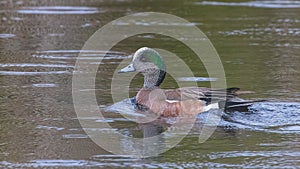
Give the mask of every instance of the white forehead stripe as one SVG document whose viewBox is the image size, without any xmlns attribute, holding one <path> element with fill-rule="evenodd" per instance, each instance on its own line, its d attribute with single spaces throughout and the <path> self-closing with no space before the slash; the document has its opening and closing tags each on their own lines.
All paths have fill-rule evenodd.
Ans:
<svg viewBox="0 0 300 169">
<path fill-rule="evenodd" d="M 143 47 L 139 49 L 135 52 L 135 53 L 133 57 L 133 60 L 138 56 L 144 52 L 145 51 L 152 51 L 153 49 L 147 47 Z"/>
</svg>

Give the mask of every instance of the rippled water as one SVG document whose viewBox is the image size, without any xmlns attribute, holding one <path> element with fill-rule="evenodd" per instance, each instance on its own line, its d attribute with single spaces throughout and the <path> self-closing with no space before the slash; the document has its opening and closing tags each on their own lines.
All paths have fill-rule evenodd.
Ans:
<svg viewBox="0 0 300 169">
<path fill-rule="evenodd" d="M 81 6 L 77 7 L 73 6 L 36 6 L 34 7 L 24 7 L 16 12 L 23 14 L 48 14 L 46 15 L 53 14 L 65 14 L 63 15 L 70 14 L 91 14 L 100 13 L 101 10 L 97 8 L 89 7 L 85 7 Z"/>
<path fill-rule="evenodd" d="M 254 1 L 238 2 L 224 2 L 212 1 L 208 1 L 196 2 L 196 4 L 207 5 L 226 6 L 244 6 L 248 7 L 265 8 L 285 8 L 283 9 L 290 8 L 299 8 L 300 6 L 300 2 L 298 1 L 280 0 L 272 0 L 274 1 L 266 0 L 262 0 L 258 1 Z"/>
<path fill-rule="evenodd" d="M 300 42 L 300 1 L 295 0 L 291 1 L 276 0 L 272 1 L 159 1 L 103 1 L 93 0 L 84 2 L 79 0 L 69 1 L 52 0 L 48 1 L 17 1 L 1 0 L 0 5 L 0 110 L 1 115 L 0 126 L 0 168 L 84 168 L 88 167 L 111 168 L 231 168 L 235 167 L 262 168 L 295 168 L 299 167 L 300 100 L 299 60 Z M 194 72 L 196 78 L 182 77 L 179 81 L 193 81 L 202 86 L 209 86 L 209 82 L 219 80 L 212 77 L 208 78 L 204 66 L 193 58 L 193 53 L 180 43 L 164 36 L 145 34 L 128 38 L 117 45 L 110 51 L 92 50 L 80 51 L 85 42 L 94 32 L 107 23 L 124 15 L 146 11 L 153 11 L 170 13 L 189 20 L 191 24 L 183 25 L 174 22 L 171 26 L 197 26 L 209 37 L 219 54 L 226 72 L 227 86 L 232 87 L 239 87 L 248 92 L 241 97 L 252 99 L 265 99 L 269 101 L 253 105 L 248 113 L 234 112 L 227 114 L 219 114 L 222 119 L 213 135 L 204 143 L 198 143 L 199 130 L 204 126 L 200 121 L 190 134 L 174 148 L 156 157 L 142 159 L 124 155 L 113 155 L 95 144 L 84 131 L 80 125 L 73 107 L 72 92 L 72 77 L 77 57 L 81 51 L 81 59 L 90 65 L 99 64 L 95 90 L 90 85 L 78 92 L 95 91 L 99 105 L 103 109 L 112 108 L 110 112 L 103 112 L 105 119 L 94 117 L 82 119 L 94 124 L 109 123 L 113 128 L 101 128 L 91 127 L 86 130 L 104 132 L 120 132 L 126 135 L 140 134 L 139 128 L 130 120 L 119 114 L 125 112 L 127 117 L 137 117 L 128 100 L 118 102 L 125 107 L 113 107 L 110 91 L 110 85 L 113 73 L 122 60 L 130 60 L 132 52 L 142 46 L 147 46 L 165 49 L 174 52 L 186 62 Z M 137 75 L 130 85 L 130 96 L 134 95 L 141 85 L 143 79 Z M 155 25 L 165 26 L 165 23 L 150 23 L 133 21 L 125 22 L 115 22 L 116 26 L 132 24 L 148 26 Z M 166 80 L 163 84 L 163 88 L 175 88 L 178 84 L 168 75 Z M 143 126 L 150 134 L 162 132 L 155 126 Z M 206 113 L 197 116 L 201 120 L 206 120 Z M 131 144 L 125 141 L 122 146 L 126 147 Z"/>
</svg>

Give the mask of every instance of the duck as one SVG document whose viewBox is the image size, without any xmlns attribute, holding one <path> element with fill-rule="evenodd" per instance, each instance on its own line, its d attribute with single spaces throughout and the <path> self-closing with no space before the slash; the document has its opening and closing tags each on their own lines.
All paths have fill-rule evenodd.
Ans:
<svg viewBox="0 0 300 169">
<path fill-rule="evenodd" d="M 148 110 L 162 117 L 194 116 L 200 113 L 213 109 L 224 109 L 227 111 L 233 109 L 244 109 L 258 101 L 246 100 L 237 97 L 239 88 L 234 87 L 226 89 L 213 89 L 202 87 L 185 87 L 174 89 L 161 89 L 160 86 L 164 80 L 166 75 L 166 66 L 163 59 L 157 51 L 148 47 L 142 47 L 135 52 L 131 63 L 127 66 L 119 70 L 118 73 L 138 72 L 144 76 L 144 80 L 143 87 L 138 92 L 132 101 L 136 108 L 140 110 Z"/>
</svg>

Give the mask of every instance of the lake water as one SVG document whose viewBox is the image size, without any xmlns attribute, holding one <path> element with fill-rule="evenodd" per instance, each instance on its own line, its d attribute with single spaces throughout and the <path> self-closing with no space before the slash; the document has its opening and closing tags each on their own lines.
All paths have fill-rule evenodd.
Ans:
<svg viewBox="0 0 300 169">
<path fill-rule="evenodd" d="M 0 122 L 0 168 L 80 168 L 92 167 L 107 168 L 231 168 L 235 167 L 262 168 L 297 168 L 300 164 L 300 59 L 300 1 L 286 1 L 282 0 L 266 1 L 192 1 L 151 1 L 119 0 L 115 1 L 97 0 L 83 1 L 79 0 L 67 1 L 60 0 L 38 1 L 23 1 L 1 0 L 0 5 Z M 101 148 L 91 140 L 81 127 L 74 109 L 72 94 L 72 78 L 76 60 L 84 44 L 93 33 L 109 22 L 126 15 L 138 12 L 164 12 L 184 18 L 201 29 L 208 37 L 218 52 L 224 67 L 228 87 L 239 87 L 243 90 L 256 92 L 241 96 L 248 99 L 265 99 L 269 101 L 252 106 L 250 113 L 233 112 L 225 115 L 217 129 L 207 141 L 199 144 L 197 131 L 191 133 L 172 149 L 156 157 L 145 158 L 141 159 L 125 155 L 114 155 Z M 140 47 L 146 46 L 164 49 L 176 53 L 189 65 L 197 77 L 207 77 L 207 73 L 201 62 L 193 59 L 191 51 L 181 43 L 169 37 L 152 34 L 143 34 L 128 38 L 113 47 L 109 54 L 105 55 L 106 51 L 87 51 L 84 60 L 91 64 L 99 64 L 99 58 L 104 58 L 98 69 L 95 92 L 99 106 L 105 108 L 113 104 L 110 91 L 110 85 L 114 71 L 123 59 L 130 60 L 133 52 Z M 126 132 L 135 127 L 134 123 L 116 113 L 104 113 L 107 121 L 114 129 Z M 130 86 L 130 96 L 134 95 L 142 83 L 143 78 L 137 74 Z M 167 80 L 163 83 L 162 88 L 175 88 L 178 84 L 168 75 Z M 205 80 L 197 83 L 201 86 L 209 87 L 210 83 Z M 101 119 L 91 118 L 92 122 L 102 123 Z M 95 90 L 88 86 L 87 90 Z"/>
</svg>

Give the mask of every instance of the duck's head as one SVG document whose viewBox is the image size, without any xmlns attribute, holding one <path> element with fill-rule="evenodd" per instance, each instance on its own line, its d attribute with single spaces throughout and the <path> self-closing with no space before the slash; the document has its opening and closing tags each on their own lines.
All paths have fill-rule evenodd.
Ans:
<svg viewBox="0 0 300 169">
<path fill-rule="evenodd" d="M 159 54 L 158 52 L 153 49 L 146 47 L 145 47 L 138 49 L 135 53 L 132 61 L 129 65 L 122 69 L 117 72 L 119 73 L 132 72 L 136 72 L 141 73 L 145 76 L 144 82 L 144 87 L 148 87 L 149 88 L 160 85 L 164 79 L 166 72 L 166 70 L 164 62 L 162 58 Z"/>
</svg>

